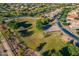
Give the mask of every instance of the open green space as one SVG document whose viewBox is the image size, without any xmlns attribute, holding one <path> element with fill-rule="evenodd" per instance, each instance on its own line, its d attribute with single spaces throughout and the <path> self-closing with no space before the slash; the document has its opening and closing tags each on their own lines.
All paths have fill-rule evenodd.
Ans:
<svg viewBox="0 0 79 59">
<path fill-rule="evenodd" d="M 3 30 L 0 31 L 4 33 L 3 34 L 8 40 L 12 40 L 12 44 L 15 41 L 19 41 L 17 42 L 16 42 L 19 47 L 20 45 L 20 48 L 18 50 L 18 54 L 20 55 L 24 55 L 27 49 L 34 50 L 32 51 L 37 52 L 44 56 L 59 56 L 63 55 L 64 56 L 79 55 L 79 51 L 78 53 L 79 47 L 78 48 L 79 44 L 78 42 L 77 45 L 78 46 L 72 45 L 69 41 L 66 45 L 64 42 L 62 36 L 64 35 L 61 30 L 60 30 L 56 28 L 57 30 L 55 31 L 47 30 L 51 28 L 54 29 L 55 29 L 54 26 L 58 26 L 56 24 L 56 22 L 54 18 L 52 20 L 52 17 L 56 16 L 59 20 L 63 26 L 63 27 L 66 26 L 70 25 L 69 21 L 68 23 L 66 19 L 66 18 L 68 14 L 68 12 L 69 12 L 74 9 L 76 9 L 73 7 L 77 7 L 75 6 L 79 4 L 48 4 L 40 3 L 38 4 L 0 4 L 0 24 Z M 58 9 L 61 9 L 61 12 L 55 15 L 53 15 L 54 13 L 52 15 L 52 11 L 53 12 L 57 13 L 54 11 Z M 76 30 L 79 35 L 79 29 L 76 29 Z M 1 38 L 1 34 L 0 36 Z M 14 40 L 15 39 L 17 40 Z"/>
<path fill-rule="evenodd" d="M 37 21 L 32 19 L 22 18 L 24 19 L 19 19 L 21 20 L 16 22 L 24 22 L 25 20 L 26 24 L 28 22 L 32 24 L 31 26 L 32 27 L 27 29 L 27 27 L 24 29 L 28 32 L 26 33 L 27 35 L 26 36 L 22 36 L 21 33 L 18 32 L 22 29 L 18 28 L 15 29 L 17 30 L 13 29 L 16 31 L 16 34 L 19 34 L 16 36 L 19 36 L 20 40 L 24 42 L 22 43 L 26 44 L 24 45 L 27 46 L 32 49 L 35 50 L 39 51 L 41 54 L 46 51 L 48 50 L 52 50 L 53 49 L 57 51 L 61 49 L 63 47 L 64 47 L 65 44 L 64 43 L 62 40 L 62 37 L 61 32 L 54 32 L 48 33 L 44 33 L 44 30 L 38 30 L 36 27 L 36 23 Z M 9 26 L 9 28 L 14 29 L 13 28 Z M 28 33 L 32 33 L 30 34 L 28 36 Z M 43 46 L 43 43 L 47 43 L 45 44 Z M 12 24 L 13 24 L 13 23 L 12 22 Z M 14 22 L 14 24 L 15 24 L 15 23 Z M 24 32 L 25 32 L 25 31 L 24 30 Z"/>
</svg>

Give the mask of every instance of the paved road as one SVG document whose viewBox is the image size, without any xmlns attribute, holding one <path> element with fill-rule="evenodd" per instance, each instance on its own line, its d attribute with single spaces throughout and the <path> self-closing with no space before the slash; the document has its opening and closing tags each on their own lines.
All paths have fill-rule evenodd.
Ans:
<svg viewBox="0 0 79 59">
<path fill-rule="evenodd" d="M 13 54 L 10 47 L 9 46 L 6 40 L 2 35 L 1 38 L 3 40 L 1 40 L 3 47 L 4 45 L 5 50 L 7 50 L 7 55 L 9 56 L 13 56 Z M 0 33 L 1 33 L 1 32 L 0 31 Z"/>
<path fill-rule="evenodd" d="M 79 42 L 79 37 L 78 37 L 72 33 L 68 30 L 64 28 L 63 27 L 59 20 L 60 19 L 55 19 L 58 26 L 62 31 L 70 36 L 76 40 L 78 40 Z"/>
<path fill-rule="evenodd" d="M 2 44 L 0 44 L 0 56 L 7 56 L 7 54 L 8 53 L 4 52 L 4 48 Z"/>
<path fill-rule="evenodd" d="M 19 55 L 17 53 L 17 43 L 15 42 L 16 40 L 11 37 L 11 38 L 8 37 L 4 34 L 3 33 L 1 34 L 5 36 L 4 37 L 11 50 L 15 56 Z"/>
<path fill-rule="evenodd" d="M 15 20 L 21 18 L 26 18 L 36 20 L 37 19 L 41 19 L 39 18 L 32 17 L 22 16 L 17 16 L 15 17 L 4 17 L 3 20 L 5 20 L 7 22 L 13 20 Z"/>
</svg>

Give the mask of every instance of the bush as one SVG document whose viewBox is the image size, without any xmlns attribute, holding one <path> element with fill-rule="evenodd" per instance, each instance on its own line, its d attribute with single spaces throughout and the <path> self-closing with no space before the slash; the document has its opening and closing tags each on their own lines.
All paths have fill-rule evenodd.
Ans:
<svg viewBox="0 0 79 59">
<path fill-rule="evenodd" d="M 11 21 L 7 24 L 11 29 L 16 29 L 18 27 L 17 24 L 19 22 Z"/>
<path fill-rule="evenodd" d="M 70 25 L 70 23 L 65 22 L 62 24 L 66 26 Z"/>
<path fill-rule="evenodd" d="M 40 30 L 42 30 L 43 26 L 42 25 L 42 21 L 41 20 L 37 20 L 36 24 L 36 28 Z"/>
</svg>

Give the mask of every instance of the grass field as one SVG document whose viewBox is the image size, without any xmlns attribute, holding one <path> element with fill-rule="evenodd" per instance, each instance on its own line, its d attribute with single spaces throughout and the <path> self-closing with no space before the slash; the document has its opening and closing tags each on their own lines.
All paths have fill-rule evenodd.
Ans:
<svg viewBox="0 0 79 59">
<path fill-rule="evenodd" d="M 32 28 L 28 30 L 30 31 L 32 31 L 35 32 L 31 35 L 26 37 L 21 37 L 23 41 L 24 41 L 27 46 L 34 50 L 36 50 L 36 49 L 40 44 L 41 43 L 46 42 L 45 46 L 43 46 L 43 47 L 40 51 L 40 53 L 42 53 L 48 50 L 55 49 L 57 51 L 61 49 L 63 46 L 64 48 L 64 42 L 62 41 L 62 37 L 61 32 L 52 32 L 51 35 L 47 36 L 49 37 L 44 37 L 43 31 L 39 31 L 34 27 L 36 26 L 35 23 L 36 21 L 31 19 L 23 18 L 24 19 L 20 19 L 20 21 L 28 21 L 32 23 Z"/>
</svg>

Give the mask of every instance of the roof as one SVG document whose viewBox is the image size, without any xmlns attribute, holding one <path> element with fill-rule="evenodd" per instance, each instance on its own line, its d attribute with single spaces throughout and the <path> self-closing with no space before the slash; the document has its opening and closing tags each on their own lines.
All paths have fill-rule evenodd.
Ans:
<svg viewBox="0 0 79 59">
<path fill-rule="evenodd" d="M 78 17 L 78 15 L 76 11 L 71 11 L 70 13 L 69 11 L 67 18 L 74 18 Z"/>
</svg>

